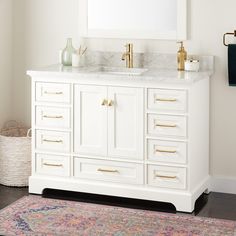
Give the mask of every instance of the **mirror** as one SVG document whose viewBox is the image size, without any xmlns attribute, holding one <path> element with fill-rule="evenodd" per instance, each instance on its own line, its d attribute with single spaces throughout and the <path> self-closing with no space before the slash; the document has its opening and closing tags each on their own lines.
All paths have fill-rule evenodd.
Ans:
<svg viewBox="0 0 236 236">
<path fill-rule="evenodd" d="M 173 40 L 186 39 L 186 22 L 187 0 L 80 0 L 80 22 L 84 22 L 82 36 L 87 37 L 112 38 L 122 38 L 145 39 L 171 39 Z"/>
</svg>

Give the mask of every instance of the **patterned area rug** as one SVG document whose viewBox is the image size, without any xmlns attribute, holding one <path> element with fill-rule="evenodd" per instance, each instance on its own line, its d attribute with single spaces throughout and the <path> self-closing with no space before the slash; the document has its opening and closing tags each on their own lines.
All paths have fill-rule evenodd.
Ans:
<svg viewBox="0 0 236 236">
<path fill-rule="evenodd" d="M 13 235 L 40 236 L 55 236 L 53 235 L 70 236 L 128 236 L 132 235 L 139 236 L 227 236 L 231 236 L 235 235 L 236 222 L 232 221 L 221 220 L 182 215 L 168 214 L 142 210 L 138 210 L 86 203 L 70 201 L 49 199 L 42 198 L 38 196 L 26 196 L 1 211 L 0 212 L 0 235 L 5 235 L 9 236 Z"/>
</svg>

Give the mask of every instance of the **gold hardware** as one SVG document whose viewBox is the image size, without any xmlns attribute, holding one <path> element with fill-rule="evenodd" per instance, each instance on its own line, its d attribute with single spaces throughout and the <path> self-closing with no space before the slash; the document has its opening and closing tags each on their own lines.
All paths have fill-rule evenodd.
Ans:
<svg viewBox="0 0 236 236">
<path fill-rule="evenodd" d="M 178 177 L 176 176 L 169 176 L 156 174 L 155 177 L 169 179 L 175 179 Z"/>
<path fill-rule="evenodd" d="M 125 45 L 126 49 L 126 51 L 122 56 L 122 60 L 126 60 L 126 67 L 129 68 L 133 68 L 133 44 L 132 44 L 128 43 L 130 44 Z"/>
<path fill-rule="evenodd" d="M 156 149 L 156 152 L 165 153 L 172 153 L 173 154 L 177 152 L 176 150 L 170 151 L 172 150 L 168 150 Z"/>
<path fill-rule="evenodd" d="M 181 42 L 177 42 L 181 44 L 181 45 L 178 52 L 177 53 L 178 70 L 180 71 L 184 71 L 185 67 L 185 60 L 187 60 L 187 53 L 184 48 L 182 40 Z"/>
<path fill-rule="evenodd" d="M 107 100 L 105 99 L 104 98 L 101 104 L 103 106 L 107 105 Z"/>
<path fill-rule="evenodd" d="M 43 142 L 56 143 L 63 143 L 63 140 L 53 140 L 43 139 Z"/>
<path fill-rule="evenodd" d="M 236 30 L 234 30 L 234 33 L 225 33 L 223 36 L 223 44 L 226 46 L 228 46 L 228 44 L 226 44 L 226 36 L 229 35 L 234 35 L 235 38 L 236 36 Z"/>
<path fill-rule="evenodd" d="M 157 124 L 154 126 L 160 127 L 173 128 L 177 127 L 177 125 L 175 124 L 171 125 L 161 124 Z"/>
<path fill-rule="evenodd" d="M 106 169 L 105 169 L 100 168 L 96 170 L 100 172 L 114 173 L 119 173 L 119 171 L 118 170 Z"/>
<path fill-rule="evenodd" d="M 44 163 L 42 164 L 46 166 L 57 167 L 63 167 L 63 165 L 61 164 L 54 164 Z"/>
<path fill-rule="evenodd" d="M 62 95 L 64 93 L 62 92 L 50 92 L 46 91 L 43 93 L 50 95 Z"/>
<path fill-rule="evenodd" d="M 62 116 L 56 116 L 44 115 L 43 118 L 56 119 L 62 119 L 64 117 Z"/>
<path fill-rule="evenodd" d="M 157 98 L 156 97 L 156 101 L 167 102 L 175 102 L 178 100 L 174 98 L 173 99 L 169 98 L 171 99 Z"/>
<path fill-rule="evenodd" d="M 101 104 L 102 106 L 106 106 L 105 105 L 107 106 L 111 106 L 115 103 L 111 100 L 108 100 L 104 99 Z"/>
<path fill-rule="evenodd" d="M 82 55 L 83 56 L 87 50 L 87 47 L 83 50 Z"/>
<path fill-rule="evenodd" d="M 108 101 L 107 105 L 110 106 L 114 105 L 113 104 L 113 101 L 112 100 L 108 100 Z"/>
</svg>

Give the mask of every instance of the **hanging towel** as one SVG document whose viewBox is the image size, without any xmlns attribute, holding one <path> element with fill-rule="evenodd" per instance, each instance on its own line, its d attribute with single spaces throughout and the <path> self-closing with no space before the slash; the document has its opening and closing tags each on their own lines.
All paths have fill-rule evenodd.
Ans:
<svg viewBox="0 0 236 236">
<path fill-rule="evenodd" d="M 228 47 L 228 73 L 229 85 L 232 86 L 236 86 L 236 44 L 229 44 Z"/>
</svg>

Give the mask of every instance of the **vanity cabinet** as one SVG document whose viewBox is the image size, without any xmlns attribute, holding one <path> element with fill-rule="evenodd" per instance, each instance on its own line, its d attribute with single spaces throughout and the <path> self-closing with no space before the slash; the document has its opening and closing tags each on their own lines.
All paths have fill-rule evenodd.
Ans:
<svg viewBox="0 0 236 236">
<path fill-rule="evenodd" d="M 74 128 L 75 133 L 74 144 L 74 150 L 77 155 L 90 155 L 103 156 L 109 158 L 114 158 L 143 159 L 143 88 L 137 88 L 116 87 L 106 86 L 81 85 L 75 85 L 74 96 L 75 96 L 74 109 Z"/>
<path fill-rule="evenodd" d="M 155 78 L 146 81 L 143 77 L 127 76 L 119 76 L 111 77 L 107 75 L 85 74 L 71 71 L 66 73 L 51 70 L 47 71 L 32 71 L 27 73 L 32 76 L 32 175 L 29 182 L 29 193 L 41 194 L 44 189 L 48 188 L 148 200 L 167 202 L 173 203 L 177 210 L 189 212 L 193 211 L 196 199 L 209 188 L 209 76 L 200 77 L 201 73 L 197 74 L 200 79 L 186 80 L 173 78 L 173 82 L 168 80 Z"/>
</svg>

